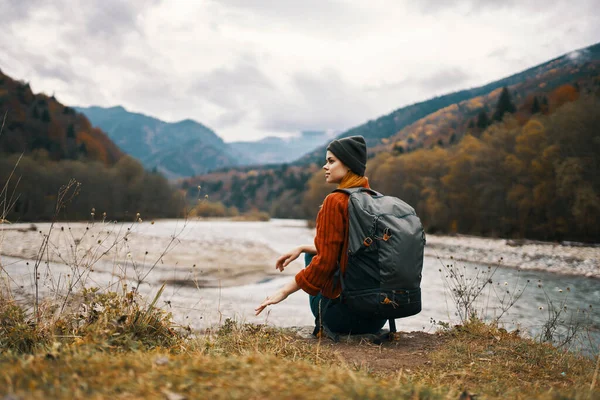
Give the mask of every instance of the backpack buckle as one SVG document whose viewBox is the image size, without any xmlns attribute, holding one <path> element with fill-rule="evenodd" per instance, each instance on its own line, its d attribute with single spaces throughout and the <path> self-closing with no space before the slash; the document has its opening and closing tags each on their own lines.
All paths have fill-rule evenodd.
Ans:
<svg viewBox="0 0 600 400">
<path fill-rule="evenodd" d="M 381 238 L 385 241 L 388 241 L 391 236 L 391 232 L 389 228 L 390 227 L 386 227 L 384 231 L 383 238 Z"/>
<path fill-rule="evenodd" d="M 373 242 L 373 239 L 370 237 L 368 237 L 364 239 L 363 244 L 365 247 L 369 247 Z"/>
</svg>

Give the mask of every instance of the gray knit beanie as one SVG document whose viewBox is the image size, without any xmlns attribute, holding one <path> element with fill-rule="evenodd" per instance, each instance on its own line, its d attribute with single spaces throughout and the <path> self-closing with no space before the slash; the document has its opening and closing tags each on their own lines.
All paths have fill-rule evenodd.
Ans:
<svg viewBox="0 0 600 400">
<path fill-rule="evenodd" d="M 336 157 L 352 171 L 360 176 L 364 176 L 366 167 L 367 155 L 367 149 L 365 139 L 361 136 L 352 136 L 346 138 L 338 139 L 333 141 L 328 145 L 327 150 L 331 151 Z"/>
</svg>

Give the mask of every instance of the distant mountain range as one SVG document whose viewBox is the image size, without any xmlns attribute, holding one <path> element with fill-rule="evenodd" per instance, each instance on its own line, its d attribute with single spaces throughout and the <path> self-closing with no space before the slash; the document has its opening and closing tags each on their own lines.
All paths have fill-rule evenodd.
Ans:
<svg viewBox="0 0 600 400">
<path fill-rule="evenodd" d="M 85 115 L 93 124 L 101 129 L 125 152 L 139 159 L 146 169 L 159 171 L 170 179 L 200 175 L 210 171 L 227 167 L 284 163 L 293 161 L 309 151 L 327 141 L 329 137 L 325 132 L 317 131 L 304 132 L 298 137 L 287 138 L 269 137 L 256 141 L 225 143 L 215 132 L 198 122 L 188 119 L 173 124 L 145 115 L 128 111 L 121 106 L 107 108 L 93 107 L 75 107 L 75 110 Z"/>
<path fill-rule="evenodd" d="M 232 148 L 239 152 L 255 159 L 257 164 L 276 164 L 292 162 L 313 149 L 322 145 L 330 140 L 332 136 L 323 131 L 304 131 L 298 136 L 287 138 L 271 137 L 267 137 L 257 141 L 249 142 L 233 142 L 229 144 Z"/>
<path fill-rule="evenodd" d="M 152 117 L 137 113 L 130 112 L 121 106 L 106 108 L 93 106 L 88 108 L 75 107 L 75 110 L 85 115 L 93 125 L 103 130 L 123 151 L 140 160 L 146 169 L 155 169 L 169 178 L 198 175 L 222 167 L 240 165 L 245 161 L 241 155 L 233 153 L 220 137 L 215 134 L 212 130 L 197 122 L 188 119 L 174 123 L 168 123 Z"/>
</svg>

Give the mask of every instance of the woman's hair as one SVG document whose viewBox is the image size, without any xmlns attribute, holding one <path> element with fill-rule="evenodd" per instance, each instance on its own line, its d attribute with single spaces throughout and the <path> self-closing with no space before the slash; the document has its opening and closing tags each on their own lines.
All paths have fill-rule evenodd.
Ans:
<svg viewBox="0 0 600 400">
<path fill-rule="evenodd" d="M 344 177 L 337 188 L 342 189 L 356 187 L 363 187 L 368 181 L 366 177 L 357 174 L 350 170 Z"/>
</svg>

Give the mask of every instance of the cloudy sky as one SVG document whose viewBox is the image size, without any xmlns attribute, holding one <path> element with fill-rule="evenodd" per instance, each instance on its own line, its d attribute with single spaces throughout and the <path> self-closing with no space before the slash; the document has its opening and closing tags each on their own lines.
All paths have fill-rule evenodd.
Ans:
<svg viewBox="0 0 600 400">
<path fill-rule="evenodd" d="M 503 0 L 202 0 L 101 0 L 2 0 L 0 10 L 3 21 L 0 38 L 0 69 L 13 78 L 29 81 L 34 91 L 53 94 L 65 105 L 121 106 L 171 122 L 191 117 L 215 130 L 225 141 L 257 139 L 268 135 L 287 136 L 306 130 L 344 130 L 387 113 L 402 106 L 456 90 L 488 83 L 574 50 L 600 42 L 600 0 Z"/>
</svg>

